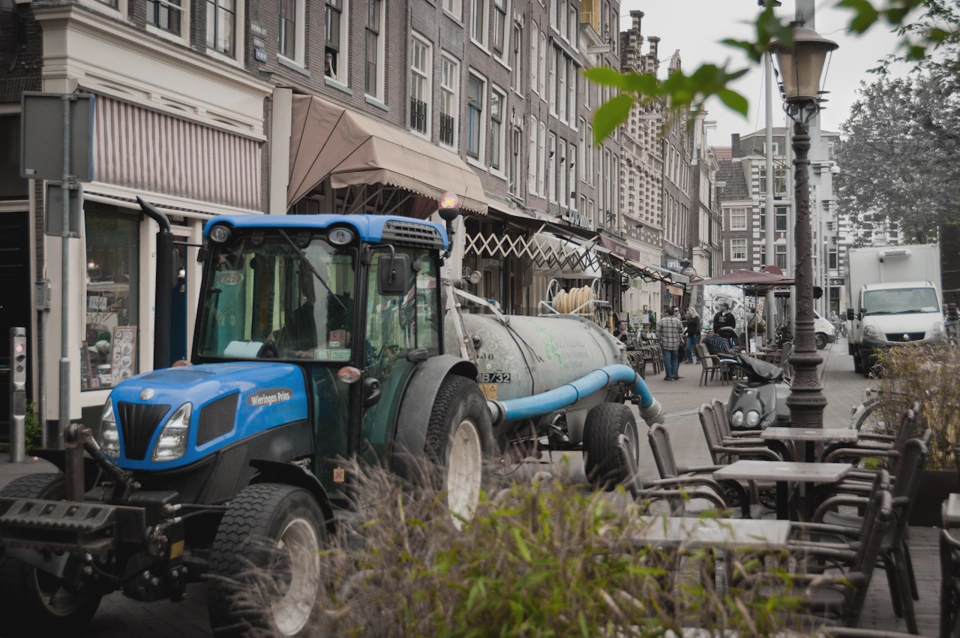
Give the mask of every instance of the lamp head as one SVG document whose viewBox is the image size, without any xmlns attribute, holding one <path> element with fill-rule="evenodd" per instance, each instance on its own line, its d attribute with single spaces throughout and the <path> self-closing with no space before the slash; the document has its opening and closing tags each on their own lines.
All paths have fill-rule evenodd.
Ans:
<svg viewBox="0 0 960 638">
<path fill-rule="evenodd" d="M 819 99 L 821 78 L 828 55 L 838 48 L 838 44 L 820 35 L 812 29 L 805 27 L 794 27 L 792 47 L 782 42 L 773 42 L 772 49 L 777 58 L 780 74 L 784 99 L 788 104 L 797 103 L 816 103 Z"/>
</svg>

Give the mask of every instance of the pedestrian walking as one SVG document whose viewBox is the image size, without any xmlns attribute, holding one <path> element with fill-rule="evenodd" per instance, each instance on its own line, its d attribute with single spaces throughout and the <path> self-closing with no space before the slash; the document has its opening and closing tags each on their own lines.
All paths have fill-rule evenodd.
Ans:
<svg viewBox="0 0 960 638">
<path fill-rule="evenodd" d="M 668 307 L 665 311 L 665 315 L 657 325 L 659 338 L 664 360 L 665 374 L 665 380 L 676 380 L 680 378 L 678 374 L 679 364 L 679 350 L 683 333 L 683 326 L 673 307 Z"/>
<path fill-rule="evenodd" d="M 702 322 L 696 310 L 692 306 L 687 308 L 686 337 L 686 363 L 692 364 L 694 356 L 696 357 L 696 363 L 700 364 L 700 357 L 698 352 L 696 352 L 696 346 L 701 342 Z"/>
</svg>

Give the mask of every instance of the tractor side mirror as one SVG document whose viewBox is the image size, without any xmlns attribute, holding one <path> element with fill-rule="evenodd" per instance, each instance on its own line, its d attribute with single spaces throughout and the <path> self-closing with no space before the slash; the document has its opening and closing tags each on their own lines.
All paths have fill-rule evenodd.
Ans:
<svg viewBox="0 0 960 638">
<path fill-rule="evenodd" d="M 382 392 L 380 383 L 376 378 L 368 377 L 364 379 L 362 387 L 363 395 L 363 404 L 364 408 L 369 408 L 377 404 L 381 397 Z"/>
<path fill-rule="evenodd" d="M 411 271 L 410 256 L 405 254 L 381 254 L 377 263 L 378 273 L 378 291 L 381 296 L 404 296 L 408 291 L 409 276 Z"/>
<path fill-rule="evenodd" d="M 846 311 L 846 316 L 847 320 L 853 321 L 855 318 L 855 313 L 854 309 L 850 308 L 849 307 Z"/>
</svg>

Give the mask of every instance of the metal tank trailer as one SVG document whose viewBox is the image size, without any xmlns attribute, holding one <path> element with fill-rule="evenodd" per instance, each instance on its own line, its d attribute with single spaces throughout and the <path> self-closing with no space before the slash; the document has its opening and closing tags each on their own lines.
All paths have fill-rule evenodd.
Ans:
<svg viewBox="0 0 960 638">
<path fill-rule="evenodd" d="M 636 371 L 626 365 L 625 346 L 592 320 L 574 314 L 552 314 L 541 316 L 504 315 L 488 302 L 449 284 L 443 289 L 446 296 L 445 350 L 473 361 L 479 370 L 478 380 L 487 399 L 505 468 L 514 467 L 528 457 L 540 458 L 544 451 L 583 451 L 586 476 L 596 484 L 628 478 L 617 448 L 622 434 L 635 467 L 639 459 L 639 429 L 628 402 L 638 403 L 641 417 L 650 425 L 663 422 L 663 411 Z M 473 314 L 462 311 L 465 302 L 485 307 L 487 314 Z"/>
</svg>

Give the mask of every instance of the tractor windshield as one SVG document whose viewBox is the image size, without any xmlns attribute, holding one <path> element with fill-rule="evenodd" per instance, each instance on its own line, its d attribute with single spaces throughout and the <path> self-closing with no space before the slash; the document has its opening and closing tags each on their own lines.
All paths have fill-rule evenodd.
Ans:
<svg viewBox="0 0 960 638">
<path fill-rule="evenodd" d="M 355 248 L 336 248 L 322 238 L 296 237 L 292 239 L 268 232 L 266 235 L 242 236 L 227 245 L 212 245 L 210 269 L 202 296 L 203 312 L 198 343 L 200 356 L 227 357 L 233 359 L 260 359 L 271 358 L 342 362 L 350 360 L 355 300 Z"/>
</svg>

